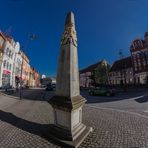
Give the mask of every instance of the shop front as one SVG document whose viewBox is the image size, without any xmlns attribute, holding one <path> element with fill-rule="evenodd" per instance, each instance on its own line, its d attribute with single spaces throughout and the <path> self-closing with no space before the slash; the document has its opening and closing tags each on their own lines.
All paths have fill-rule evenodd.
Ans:
<svg viewBox="0 0 148 148">
<path fill-rule="evenodd" d="M 11 76 L 11 72 L 7 70 L 3 70 L 2 79 L 2 86 L 3 88 L 8 87 L 12 86 L 11 85 L 10 82 Z"/>
</svg>

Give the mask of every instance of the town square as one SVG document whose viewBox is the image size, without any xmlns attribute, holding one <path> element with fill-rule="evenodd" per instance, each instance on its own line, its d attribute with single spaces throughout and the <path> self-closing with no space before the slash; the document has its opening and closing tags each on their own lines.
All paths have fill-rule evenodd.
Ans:
<svg viewBox="0 0 148 148">
<path fill-rule="evenodd" d="M 63 0 L 62 2 L 49 0 L 30 0 L 1 0 L 2 6 L 0 16 L 3 19 L 0 27 L 0 148 L 99 148 L 148 148 L 148 35 L 147 6 L 148 2 L 145 0 L 141 3 L 137 0 L 114 1 L 105 0 L 83 1 L 80 2 Z"/>
</svg>

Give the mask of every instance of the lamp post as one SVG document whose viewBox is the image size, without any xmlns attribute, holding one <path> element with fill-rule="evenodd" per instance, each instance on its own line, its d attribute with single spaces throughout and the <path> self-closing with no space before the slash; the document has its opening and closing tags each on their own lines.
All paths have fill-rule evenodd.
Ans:
<svg viewBox="0 0 148 148">
<path fill-rule="evenodd" d="M 123 61 L 124 57 L 123 52 L 121 51 L 119 51 L 120 60 L 122 61 L 122 65 L 121 74 L 121 78 L 122 86 L 124 90 L 125 93 L 127 91 L 127 87 L 126 76 L 126 70 L 127 66 L 125 61 Z"/>
<path fill-rule="evenodd" d="M 123 69 L 122 67 L 120 72 L 121 78 L 120 82 L 122 89 L 124 86 L 123 87 L 124 84 L 124 76 L 123 72 L 124 74 Z M 124 57 L 122 50 L 121 48 L 119 51 L 119 58 L 121 61 Z M 123 63 L 122 62 L 122 64 L 123 64 Z"/>
<path fill-rule="evenodd" d="M 22 56 L 21 54 L 22 58 L 21 68 L 21 72 L 20 76 L 21 74 L 20 87 L 20 95 L 19 93 L 20 96 L 20 100 L 22 97 L 22 83 L 23 83 L 22 79 L 23 73 L 24 59 L 25 53 L 27 48 L 28 48 L 30 41 L 35 39 L 37 37 L 33 34 L 30 34 L 28 37 L 24 50 L 22 50 Z"/>
<path fill-rule="evenodd" d="M 126 76 L 126 71 L 127 73 L 126 68 L 127 66 L 125 62 L 124 64 L 124 73 L 123 71 L 124 77 L 124 91 L 126 92 L 127 91 L 127 87 Z"/>
</svg>

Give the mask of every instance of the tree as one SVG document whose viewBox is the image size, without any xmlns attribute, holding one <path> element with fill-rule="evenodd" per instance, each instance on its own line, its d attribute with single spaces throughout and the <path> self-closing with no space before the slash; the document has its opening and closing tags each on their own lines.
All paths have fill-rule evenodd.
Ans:
<svg viewBox="0 0 148 148">
<path fill-rule="evenodd" d="M 91 76 L 89 76 L 90 80 L 91 80 L 91 84 L 92 86 L 96 86 L 96 70 L 94 69 L 91 74 Z"/>
<path fill-rule="evenodd" d="M 96 69 L 95 76 L 94 76 L 96 80 L 95 80 L 97 84 L 104 85 L 110 84 L 109 83 L 109 78 L 108 74 L 110 67 L 110 66 L 111 65 L 102 63 L 99 65 L 98 66 Z"/>
</svg>

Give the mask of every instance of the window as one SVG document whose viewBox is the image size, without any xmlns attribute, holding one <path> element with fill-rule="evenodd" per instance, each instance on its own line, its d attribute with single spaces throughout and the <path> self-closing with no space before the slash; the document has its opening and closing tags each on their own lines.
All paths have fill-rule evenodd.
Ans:
<svg viewBox="0 0 148 148">
<path fill-rule="evenodd" d="M 138 43 L 134 42 L 134 45 L 137 49 L 137 44 Z"/>
<path fill-rule="evenodd" d="M 9 70 L 11 70 L 11 65 L 12 67 L 11 63 L 9 66 Z"/>
<path fill-rule="evenodd" d="M 9 63 L 7 61 L 7 67 L 5 68 L 9 69 Z"/>
<path fill-rule="evenodd" d="M 138 40 L 138 45 L 141 46 L 141 42 L 139 41 Z"/>
<path fill-rule="evenodd" d="M 6 60 L 4 60 L 3 65 L 4 68 L 6 68 Z"/>
<path fill-rule="evenodd" d="M 6 53 L 7 57 L 9 53 L 9 48 L 7 48 Z"/>
<path fill-rule="evenodd" d="M 148 50 L 146 51 L 145 52 L 145 56 L 147 56 L 148 58 Z"/>
<path fill-rule="evenodd" d="M 143 64 L 145 67 L 146 63 L 146 62 L 143 58 Z"/>
<path fill-rule="evenodd" d="M 116 71 L 115 75 L 116 73 L 116 76 L 118 76 L 118 72 Z"/>
<path fill-rule="evenodd" d="M 135 70 L 136 72 L 138 69 L 136 65 Z"/>
<path fill-rule="evenodd" d="M 11 53 L 11 59 L 13 59 L 13 53 Z"/>
<path fill-rule="evenodd" d="M 11 57 L 11 51 L 9 51 L 8 56 L 9 57 Z"/>
<path fill-rule="evenodd" d="M 6 55 L 8 55 L 9 49 L 8 47 L 5 51 Z"/>
</svg>

